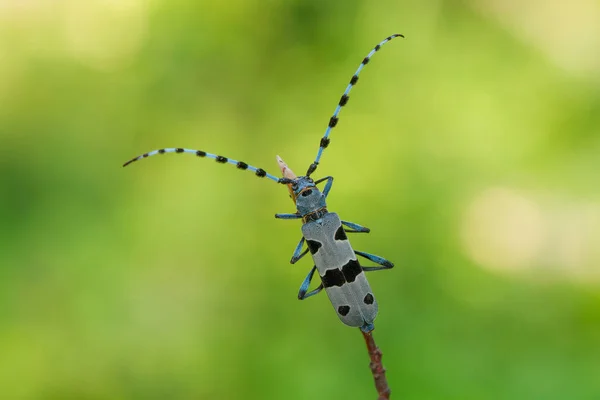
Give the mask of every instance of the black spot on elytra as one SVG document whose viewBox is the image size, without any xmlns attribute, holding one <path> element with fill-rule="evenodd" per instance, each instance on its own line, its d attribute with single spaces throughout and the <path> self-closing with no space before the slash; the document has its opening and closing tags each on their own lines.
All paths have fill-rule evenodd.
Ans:
<svg viewBox="0 0 600 400">
<path fill-rule="evenodd" d="M 341 269 L 346 281 L 349 282 L 354 282 L 357 276 L 364 272 L 363 271 L 362 268 L 357 260 L 351 260 L 346 264 Z"/>
<path fill-rule="evenodd" d="M 255 173 L 256 176 L 261 177 L 265 177 L 266 175 L 266 171 L 260 168 L 258 168 Z"/>
<path fill-rule="evenodd" d="M 321 278 L 324 288 L 327 288 L 335 286 L 340 287 L 344 285 L 346 281 L 344 275 L 340 269 L 334 268 L 336 269 L 331 269 L 327 270 L 325 274 Z"/>
<path fill-rule="evenodd" d="M 225 157 L 218 155 L 217 155 L 215 160 L 219 163 L 226 163 L 228 159 Z"/>
<path fill-rule="evenodd" d="M 349 96 L 345 94 L 343 94 L 339 102 L 339 105 L 343 107 L 344 106 L 346 105 L 349 99 Z"/>
<path fill-rule="evenodd" d="M 374 298 L 372 294 L 371 293 L 367 293 L 369 294 L 365 295 L 364 300 L 363 298 L 364 303 L 369 305 L 373 304 L 374 300 Z"/>
<path fill-rule="evenodd" d="M 334 237 L 335 240 L 347 240 L 347 236 L 343 228 L 343 226 L 340 226 L 337 230 Z"/>
<path fill-rule="evenodd" d="M 349 313 L 350 309 L 350 307 L 346 305 L 343 305 L 338 307 L 338 313 L 343 316 L 345 316 Z"/>
<path fill-rule="evenodd" d="M 245 163 L 241 161 L 239 161 L 236 165 L 237 168 L 239 169 L 246 170 L 248 168 L 248 164 Z"/>
<path fill-rule="evenodd" d="M 307 240 L 307 245 L 311 253 L 312 254 L 318 253 L 317 252 L 322 245 L 320 242 L 312 240 Z"/>
<path fill-rule="evenodd" d="M 330 139 L 325 137 L 323 137 L 320 141 L 320 147 L 325 148 L 327 148 L 330 143 Z"/>
<path fill-rule="evenodd" d="M 304 197 L 309 196 L 311 193 L 312 195 L 312 189 L 307 189 L 309 190 L 305 190 L 300 194 Z"/>
<path fill-rule="evenodd" d="M 197 152 L 196 150 L 196 155 L 199 157 L 204 157 L 206 156 L 206 152 L 199 150 Z"/>
</svg>

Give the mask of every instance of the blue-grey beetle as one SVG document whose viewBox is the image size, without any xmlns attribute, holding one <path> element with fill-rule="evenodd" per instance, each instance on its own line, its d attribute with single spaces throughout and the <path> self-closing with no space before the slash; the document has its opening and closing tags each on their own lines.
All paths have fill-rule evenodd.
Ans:
<svg viewBox="0 0 600 400">
<path fill-rule="evenodd" d="M 315 181 L 310 176 L 318 167 L 323 151 L 330 144 L 329 133 L 337 125 L 339 112 L 348 103 L 350 91 L 358 81 L 358 75 L 378 50 L 386 43 L 396 37 L 404 37 L 397 33 L 386 38 L 371 50 L 361 63 L 348 84 L 330 120 L 324 135 L 321 139 L 319 149 L 315 160 L 309 167 L 305 176 L 297 177 L 278 156 L 277 158 L 283 177 L 279 178 L 244 162 L 199 150 L 180 148 L 164 148 L 145 153 L 126 162 L 124 166 L 141 159 L 158 154 L 171 153 L 186 153 L 213 159 L 220 163 L 234 164 L 239 169 L 252 171 L 259 177 L 266 177 L 275 182 L 288 185 L 292 199 L 296 202 L 297 211 L 291 214 L 275 214 L 276 218 L 289 219 L 303 219 L 302 238 L 298 244 L 290 262 L 295 263 L 310 251 L 315 264 L 301 285 L 297 298 L 304 299 L 325 290 L 339 318 L 347 325 L 360 328 L 364 333 L 374 330 L 373 322 L 377 314 L 378 306 L 364 272 L 392 268 L 394 264 L 381 257 L 352 249 L 346 232 L 369 233 L 369 229 L 354 223 L 341 220 L 337 214 L 329 212 L 326 207 L 326 199 L 333 184 L 333 177 L 329 176 Z M 315 289 L 309 292 L 308 288 L 316 270 L 319 274 L 322 283 Z M 360 265 L 356 256 L 361 256 L 379 265 L 366 267 Z M 322 192 L 317 188 L 317 184 L 327 181 Z M 308 248 L 303 251 L 304 242 Z"/>
</svg>

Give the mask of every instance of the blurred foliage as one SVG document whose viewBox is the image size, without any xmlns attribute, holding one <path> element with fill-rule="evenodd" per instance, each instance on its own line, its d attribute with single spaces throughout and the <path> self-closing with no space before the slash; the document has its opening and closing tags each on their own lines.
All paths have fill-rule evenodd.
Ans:
<svg viewBox="0 0 600 400">
<path fill-rule="evenodd" d="M 397 31 L 407 37 L 387 44 L 369 63 L 343 112 L 317 174 L 336 176 L 328 207 L 344 218 L 371 227 L 372 234 L 352 236 L 353 247 L 392 259 L 397 268 L 368 276 L 381 304 L 375 337 L 382 350 L 394 399 L 600 399 L 600 249 L 599 131 L 600 123 L 600 12 L 596 2 L 548 3 L 421 1 L 252 1 L 207 2 L 151 0 L 1 0 L 0 5 L 0 221 L 0 394 L 5 399 L 364 399 L 376 396 L 361 335 L 339 322 L 324 294 L 299 303 L 296 290 L 312 264 L 307 259 L 292 266 L 287 263 L 300 235 L 299 223 L 274 220 L 273 213 L 293 211 L 285 188 L 229 167 L 183 155 L 158 156 L 123 169 L 119 165 L 134 155 L 165 146 L 196 148 L 240 159 L 277 174 L 275 155 L 279 153 L 296 172 L 303 173 L 316 154 L 318 141 L 346 83 L 364 55 L 381 39 Z"/>
</svg>

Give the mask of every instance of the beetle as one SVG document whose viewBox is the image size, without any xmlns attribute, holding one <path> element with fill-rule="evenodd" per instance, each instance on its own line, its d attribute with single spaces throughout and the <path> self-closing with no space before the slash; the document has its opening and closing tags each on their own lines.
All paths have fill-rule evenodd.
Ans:
<svg viewBox="0 0 600 400">
<path fill-rule="evenodd" d="M 124 167 L 134 162 L 157 154 L 174 153 L 188 153 L 203 158 L 210 158 L 219 163 L 229 163 L 242 170 L 249 170 L 259 177 L 265 177 L 278 183 L 288 185 L 290 194 L 296 205 L 296 213 L 275 214 L 278 219 L 301 219 L 303 223 L 302 228 L 302 237 L 295 249 L 290 261 L 293 265 L 310 251 L 314 265 L 301 285 L 297 298 L 303 300 L 325 290 L 338 316 L 343 323 L 352 327 L 358 327 L 366 334 L 374 329 L 373 323 L 377 315 L 378 305 L 364 272 L 393 268 L 393 263 L 381 257 L 353 249 L 345 233 L 369 233 L 370 229 L 352 222 L 341 220 L 338 214 L 328 211 L 326 201 L 333 184 L 333 177 L 328 176 L 315 181 L 310 177 L 318 167 L 323 151 L 330 143 L 329 135 L 332 129 L 337 126 L 341 109 L 348 103 L 350 90 L 357 84 L 359 73 L 368 63 L 373 55 L 386 43 L 396 37 L 405 37 L 399 33 L 388 37 L 375 46 L 363 60 L 349 82 L 329 122 L 324 135 L 321 139 L 316 159 L 310 165 L 305 176 L 297 177 L 278 155 L 277 160 L 283 177 L 279 178 L 266 172 L 264 169 L 255 167 L 244 162 L 199 150 L 180 148 L 165 148 L 147 152 L 124 163 Z M 317 270 L 322 283 L 315 289 L 309 291 L 310 284 Z M 379 266 L 362 266 L 359 262 L 357 256 L 366 258 Z M 325 181 L 323 192 L 316 186 Z M 307 248 L 303 251 L 305 242 Z"/>
</svg>

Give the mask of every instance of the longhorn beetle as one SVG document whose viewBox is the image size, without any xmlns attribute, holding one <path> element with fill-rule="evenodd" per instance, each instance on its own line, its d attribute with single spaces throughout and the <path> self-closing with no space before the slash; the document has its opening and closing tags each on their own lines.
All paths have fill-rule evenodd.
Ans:
<svg viewBox="0 0 600 400">
<path fill-rule="evenodd" d="M 244 162 L 198 150 L 179 148 L 164 148 L 145 153 L 126 162 L 123 166 L 150 156 L 167 153 L 188 153 L 203 158 L 210 158 L 219 163 L 227 163 L 235 165 L 239 169 L 253 171 L 257 177 L 266 177 L 278 183 L 288 185 L 292 197 L 296 204 L 297 212 L 290 214 L 275 214 L 276 219 L 303 219 L 302 232 L 303 236 L 296 247 L 290 262 L 294 264 L 310 251 L 315 264 L 301 285 L 297 298 L 303 300 L 325 290 L 339 318 L 347 325 L 360 328 L 363 332 L 371 332 L 374 328 L 373 323 L 378 311 L 378 306 L 364 272 L 393 268 L 393 263 L 379 256 L 355 250 L 350 245 L 346 232 L 361 233 L 369 233 L 369 229 L 360 225 L 340 219 L 338 215 L 327 210 L 326 199 L 332 187 L 333 177 L 328 176 L 315 181 L 310 177 L 318 167 L 323 151 L 330 144 L 329 134 L 338 123 L 338 115 L 349 99 L 349 93 L 358 81 L 359 74 L 368 63 L 373 55 L 386 43 L 396 37 L 405 37 L 399 33 L 388 37 L 374 47 L 362 61 L 346 88 L 329 122 L 324 135 L 321 139 L 319 149 L 315 160 L 309 167 L 305 176 L 297 177 L 278 156 L 277 159 L 284 178 L 279 178 Z M 308 291 L 313 275 L 318 270 L 322 283 L 314 290 Z M 363 257 L 379 265 L 362 267 L 357 259 L 357 255 Z M 322 192 L 315 185 L 327 181 Z M 305 241 L 308 249 L 302 251 Z"/>
</svg>

